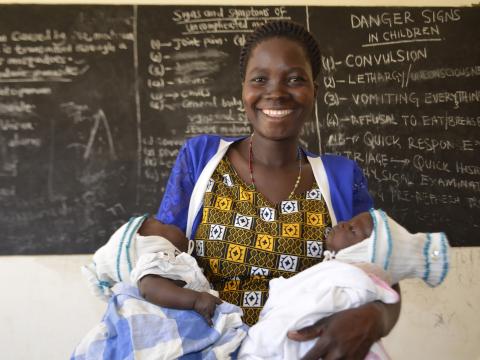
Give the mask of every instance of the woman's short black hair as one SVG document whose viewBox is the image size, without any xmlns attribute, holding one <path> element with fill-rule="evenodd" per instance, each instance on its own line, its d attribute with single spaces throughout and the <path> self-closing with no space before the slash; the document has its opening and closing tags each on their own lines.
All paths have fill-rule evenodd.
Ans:
<svg viewBox="0 0 480 360">
<path fill-rule="evenodd" d="M 321 56 L 318 44 L 313 36 L 303 25 L 287 20 L 275 20 L 266 23 L 262 26 L 258 27 L 251 33 L 247 36 L 245 44 L 241 49 L 239 62 L 240 68 L 240 76 L 242 81 L 244 81 L 246 69 L 251 53 L 256 46 L 263 41 L 271 38 L 278 37 L 286 38 L 300 43 L 305 50 L 311 64 L 313 79 L 316 79 L 320 70 L 321 62 Z"/>
</svg>

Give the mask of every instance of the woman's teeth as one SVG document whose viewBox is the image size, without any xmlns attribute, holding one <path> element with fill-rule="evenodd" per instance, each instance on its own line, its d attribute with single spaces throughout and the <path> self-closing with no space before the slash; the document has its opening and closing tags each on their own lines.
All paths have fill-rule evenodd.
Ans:
<svg viewBox="0 0 480 360">
<path fill-rule="evenodd" d="M 286 116 L 293 112 L 293 110 L 292 109 L 278 110 L 266 109 L 262 109 L 262 112 L 266 115 L 270 117 L 276 117 L 278 118 Z"/>
</svg>

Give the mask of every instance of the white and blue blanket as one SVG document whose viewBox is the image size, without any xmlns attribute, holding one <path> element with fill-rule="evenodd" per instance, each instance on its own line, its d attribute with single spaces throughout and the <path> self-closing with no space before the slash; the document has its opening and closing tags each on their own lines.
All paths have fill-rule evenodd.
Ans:
<svg viewBox="0 0 480 360">
<path fill-rule="evenodd" d="M 91 330 L 76 348 L 70 360 L 97 360 L 104 359 L 113 360 L 126 359 L 130 360 L 161 359 L 206 359 L 210 360 L 231 358 L 246 335 L 248 328 L 241 320 L 242 311 L 239 307 L 225 302 L 217 307 L 213 320 L 214 326 L 210 327 L 200 315 L 192 310 L 178 310 L 161 307 L 148 302 L 140 296 L 138 288 L 118 282 L 113 289 L 113 295 L 109 301 L 107 310 L 101 323 Z"/>
</svg>

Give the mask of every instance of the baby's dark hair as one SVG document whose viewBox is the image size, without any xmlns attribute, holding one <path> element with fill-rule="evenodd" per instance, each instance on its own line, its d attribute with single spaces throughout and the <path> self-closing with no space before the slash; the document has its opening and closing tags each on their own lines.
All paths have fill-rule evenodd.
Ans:
<svg viewBox="0 0 480 360">
<path fill-rule="evenodd" d="M 247 64 L 252 51 L 260 43 L 265 40 L 276 37 L 286 38 L 300 43 L 305 50 L 311 64 L 313 79 L 316 79 L 320 70 L 321 62 L 321 56 L 318 44 L 317 42 L 310 32 L 302 25 L 291 21 L 283 20 L 276 20 L 268 22 L 261 26 L 256 28 L 246 39 L 245 45 L 241 48 L 239 63 L 240 67 L 240 76 L 242 81 L 244 81 Z"/>
</svg>

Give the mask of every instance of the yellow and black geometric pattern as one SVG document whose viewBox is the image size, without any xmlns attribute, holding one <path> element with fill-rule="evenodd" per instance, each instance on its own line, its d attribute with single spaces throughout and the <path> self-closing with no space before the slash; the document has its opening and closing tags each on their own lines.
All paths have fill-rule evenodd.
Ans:
<svg viewBox="0 0 480 360">
<path fill-rule="evenodd" d="M 278 276 L 289 277 L 317 263 L 322 259 L 324 234 L 327 227 L 331 227 L 331 220 L 324 200 L 315 182 L 312 189 L 302 194 L 294 194 L 289 200 L 276 204 L 272 204 L 250 186 L 245 184 L 225 157 L 219 164 L 212 176 L 209 188 L 205 194 L 202 220 L 195 235 L 196 245 L 196 257 L 212 287 L 219 292 L 222 299 L 242 307 L 244 314 L 244 320 L 249 326 L 256 322 L 267 297 L 269 280 Z"/>
</svg>

